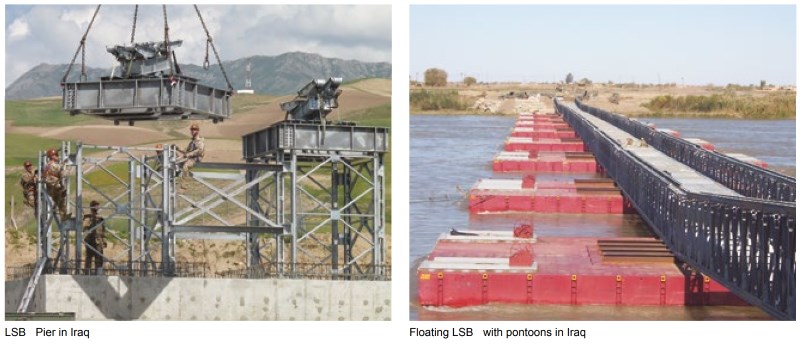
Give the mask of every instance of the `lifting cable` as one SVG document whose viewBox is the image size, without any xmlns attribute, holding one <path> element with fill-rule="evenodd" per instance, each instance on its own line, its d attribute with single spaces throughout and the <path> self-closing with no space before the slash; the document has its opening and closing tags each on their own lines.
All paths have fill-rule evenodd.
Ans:
<svg viewBox="0 0 800 344">
<path fill-rule="evenodd" d="M 97 6 L 91 19 L 84 34 L 81 39 L 79 46 L 67 68 L 67 70 L 62 79 L 60 84 L 64 85 L 68 76 L 71 71 L 72 67 L 79 52 L 83 53 L 82 54 L 81 69 L 81 78 L 85 79 L 86 75 L 85 66 L 85 42 L 89 32 L 98 13 L 100 9 L 101 5 L 97 5 Z"/>
<path fill-rule="evenodd" d="M 166 53 L 167 59 L 171 59 L 171 52 L 169 40 L 169 30 L 167 14 L 166 5 L 162 5 L 162 8 L 164 20 L 164 42 L 167 54 Z M 170 61 L 170 77 L 174 76 L 174 64 Z"/>
<path fill-rule="evenodd" d="M 86 76 L 85 55 L 85 43 L 89 32 L 102 5 L 97 5 L 92 17 L 73 57 L 67 68 L 66 72 L 62 78 L 61 84 L 64 85 L 75 61 L 79 53 L 81 53 L 81 79 L 85 80 Z M 233 88 L 222 63 L 212 37 L 197 6 L 193 5 L 207 37 L 206 55 L 203 64 L 204 69 L 209 69 L 209 46 L 213 52 L 218 63 L 229 90 L 233 92 Z M 164 45 L 168 56 L 172 55 L 169 42 L 169 29 L 166 5 L 162 5 L 162 9 L 164 20 Z M 131 44 L 134 44 L 136 27 L 138 16 L 138 5 L 135 5 L 131 35 Z M 174 77 L 175 71 L 175 67 L 174 63 L 170 63 L 170 75 Z"/>
<path fill-rule="evenodd" d="M 130 41 L 133 46 L 134 43 L 135 34 L 137 21 L 138 11 L 138 5 L 135 5 L 134 13 L 133 17 L 132 30 L 131 35 L 131 39 Z"/>
<path fill-rule="evenodd" d="M 219 65 L 226 82 L 229 90 L 233 92 L 233 88 L 231 84 L 221 61 L 218 53 L 213 41 L 212 37 L 209 32 L 197 5 L 193 5 L 196 12 L 204 30 L 207 36 L 207 40 L 206 55 L 204 65 L 205 68 L 208 63 L 208 46 L 210 46 L 214 53 L 216 59 Z"/>
</svg>

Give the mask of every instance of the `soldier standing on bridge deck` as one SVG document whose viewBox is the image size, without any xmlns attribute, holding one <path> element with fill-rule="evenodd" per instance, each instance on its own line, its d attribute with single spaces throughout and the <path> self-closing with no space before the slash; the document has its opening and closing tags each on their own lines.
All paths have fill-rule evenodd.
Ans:
<svg viewBox="0 0 800 344">
<path fill-rule="evenodd" d="M 204 155 L 205 148 L 204 139 L 199 134 L 199 125 L 193 123 L 190 128 L 192 139 L 185 150 L 178 148 L 176 150 L 183 155 L 177 162 L 182 171 L 182 176 L 187 176 L 189 171 L 196 163 L 201 161 Z M 185 185 L 181 183 L 181 188 L 185 190 Z"/>
<path fill-rule="evenodd" d="M 37 184 L 38 180 L 38 171 L 34 172 L 32 164 L 30 161 L 24 161 L 24 170 L 22 173 L 20 180 L 20 185 L 21 185 L 24 198 L 24 204 L 36 209 Z"/>
<path fill-rule="evenodd" d="M 103 217 L 98 216 L 99 206 L 99 202 L 93 199 L 90 203 L 91 213 L 84 215 L 83 222 L 83 230 L 87 233 L 84 238 L 86 251 L 84 268 L 87 274 L 92 274 L 92 261 L 94 261 L 94 270 L 95 274 L 102 274 L 103 262 L 103 250 L 107 245 L 105 238 L 105 226 Z"/>
<path fill-rule="evenodd" d="M 62 182 L 64 170 L 59 161 L 59 157 L 55 149 L 49 149 L 47 152 L 48 162 L 44 169 L 44 179 L 48 193 L 53 200 L 61 216 L 62 220 L 68 218 L 70 214 L 66 213 L 66 196 L 67 191 Z"/>
</svg>

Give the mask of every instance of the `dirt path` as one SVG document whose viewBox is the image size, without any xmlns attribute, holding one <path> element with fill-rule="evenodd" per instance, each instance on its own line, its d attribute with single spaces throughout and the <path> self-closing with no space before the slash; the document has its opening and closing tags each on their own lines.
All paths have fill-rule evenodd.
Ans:
<svg viewBox="0 0 800 344">
<path fill-rule="evenodd" d="M 15 134 L 24 134 L 39 135 L 46 132 L 52 128 L 44 127 L 22 127 L 14 126 L 12 120 L 5 120 L 5 133 L 10 134 L 8 133 Z"/>
</svg>

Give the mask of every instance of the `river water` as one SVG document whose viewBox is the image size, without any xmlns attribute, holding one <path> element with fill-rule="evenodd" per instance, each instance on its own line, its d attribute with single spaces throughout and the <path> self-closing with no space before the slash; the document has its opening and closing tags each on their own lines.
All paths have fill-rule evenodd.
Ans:
<svg viewBox="0 0 800 344">
<path fill-rule="evenodd" d="M 644 118 L 642 120 L 656 124 L 657 128 L 669 128 L 679 131 L 682 138 L 701 138 L 713 144 L 717 150 L 723 153 L 743 153 L 760 159 L 769 164 L 768 168 L 794 177 L 796 173 L 796 120 L 747 120 L 725 119 L 692 119 L 670 118 Z"/>
<path fill-rule="evenodd" d="M 436 307 L 419 307 L 416 301 L 415 270 L 419 263 L 432 249 L 438 236 L 452 229 L 511 230 L 516 222 L 533 222 L 537 236 L 565 236 L 620 237 L 653 236 L 637 215 L 587 215 L 537 214 L 535 218 L 527 214 L 504 215 L 469 215 L 465 201 L 465 193 L 481 178 L 503 178 L 510 174 L 493 174 L 491 164 L 493 157 L 501 151 L 504 140 L 508 137 L 516 118 L 493 116 L 450 116 L 412 115 L 410 122 L 410 280 L 411 320 L 606 320 L 765 319 L 770 318 L 756 307 L 644 307 L 544 305 L 509 305 L 497 304 L 460 308 Z M 794 122 L 780 121 L 716 121 L 688 119 L 651 119 L 661 127 L 668 127 L 682 132 L 684 137 L 700 137 L 716 145 L 721 150 L 744 153 L 764 160 L 784 173 L 794 174 L 795 162 Z M 754 130 L 770 133 L 768 141 L 754 134 Z M 727 139 L 722 130 L 729 130 Z"/>
</svg>

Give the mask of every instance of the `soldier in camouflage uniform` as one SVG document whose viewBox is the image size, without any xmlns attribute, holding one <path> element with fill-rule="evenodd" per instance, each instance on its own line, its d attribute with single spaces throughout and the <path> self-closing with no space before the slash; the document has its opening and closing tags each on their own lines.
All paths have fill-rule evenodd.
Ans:
<svg viewBox="0 0 800 344">
<path fill-rule="evenodd" d="M 193 123 L 190 128 L 192 139 L 185 150 L 178 148 L 176 150 L 183 155 L 177 162 L 182 172 L 181 176 L 187 176 L 189 171 L 196 163 L 201 161 L 204 155 L 205 148 L 204 139 L 199 134 L 199 125 Z M 185 185 L 181 184 L 181 188 L 185 190 Z"/>
<path fill-rule="evenodd" d="M 32 164 L 30 161 L 24 161 L 24 170 L 21 176 L 20 180 L 20 184 L 22 188 L 24 204 L 25 204 L 31 207 L 36 208 L 37 185 L 38 179 L 37 172 L 34 172 Z"/>
<path fill-rule="evenodd" d="M 84 267 L 88 274 L 92 274 L 92 262 L 94 262 L 94 273 L 98 274 L 102 274 L 103 260 L 103 250 L 107 245 L 105 238 L 105 232 L 104 217 L 98 216 L 99 206 L 99 202 L 93 200 L 90 204 L 91 213 L 83 216 L 83 231 L 88 234 L 84 236 L 86 256 Z"/>
<path fill-rule="evenodd" d="M 43 174 L 48 193 L 53 200 L 63 220 L 65 219 L 70 215 L 66 213 L 66 196 L 67 191 L 62 182 L 64 171 L 63 167 L 59 162 L 59 157 L 55 149 L 51 149 L 47 151 L 48 161 Z"/>
</svg>

